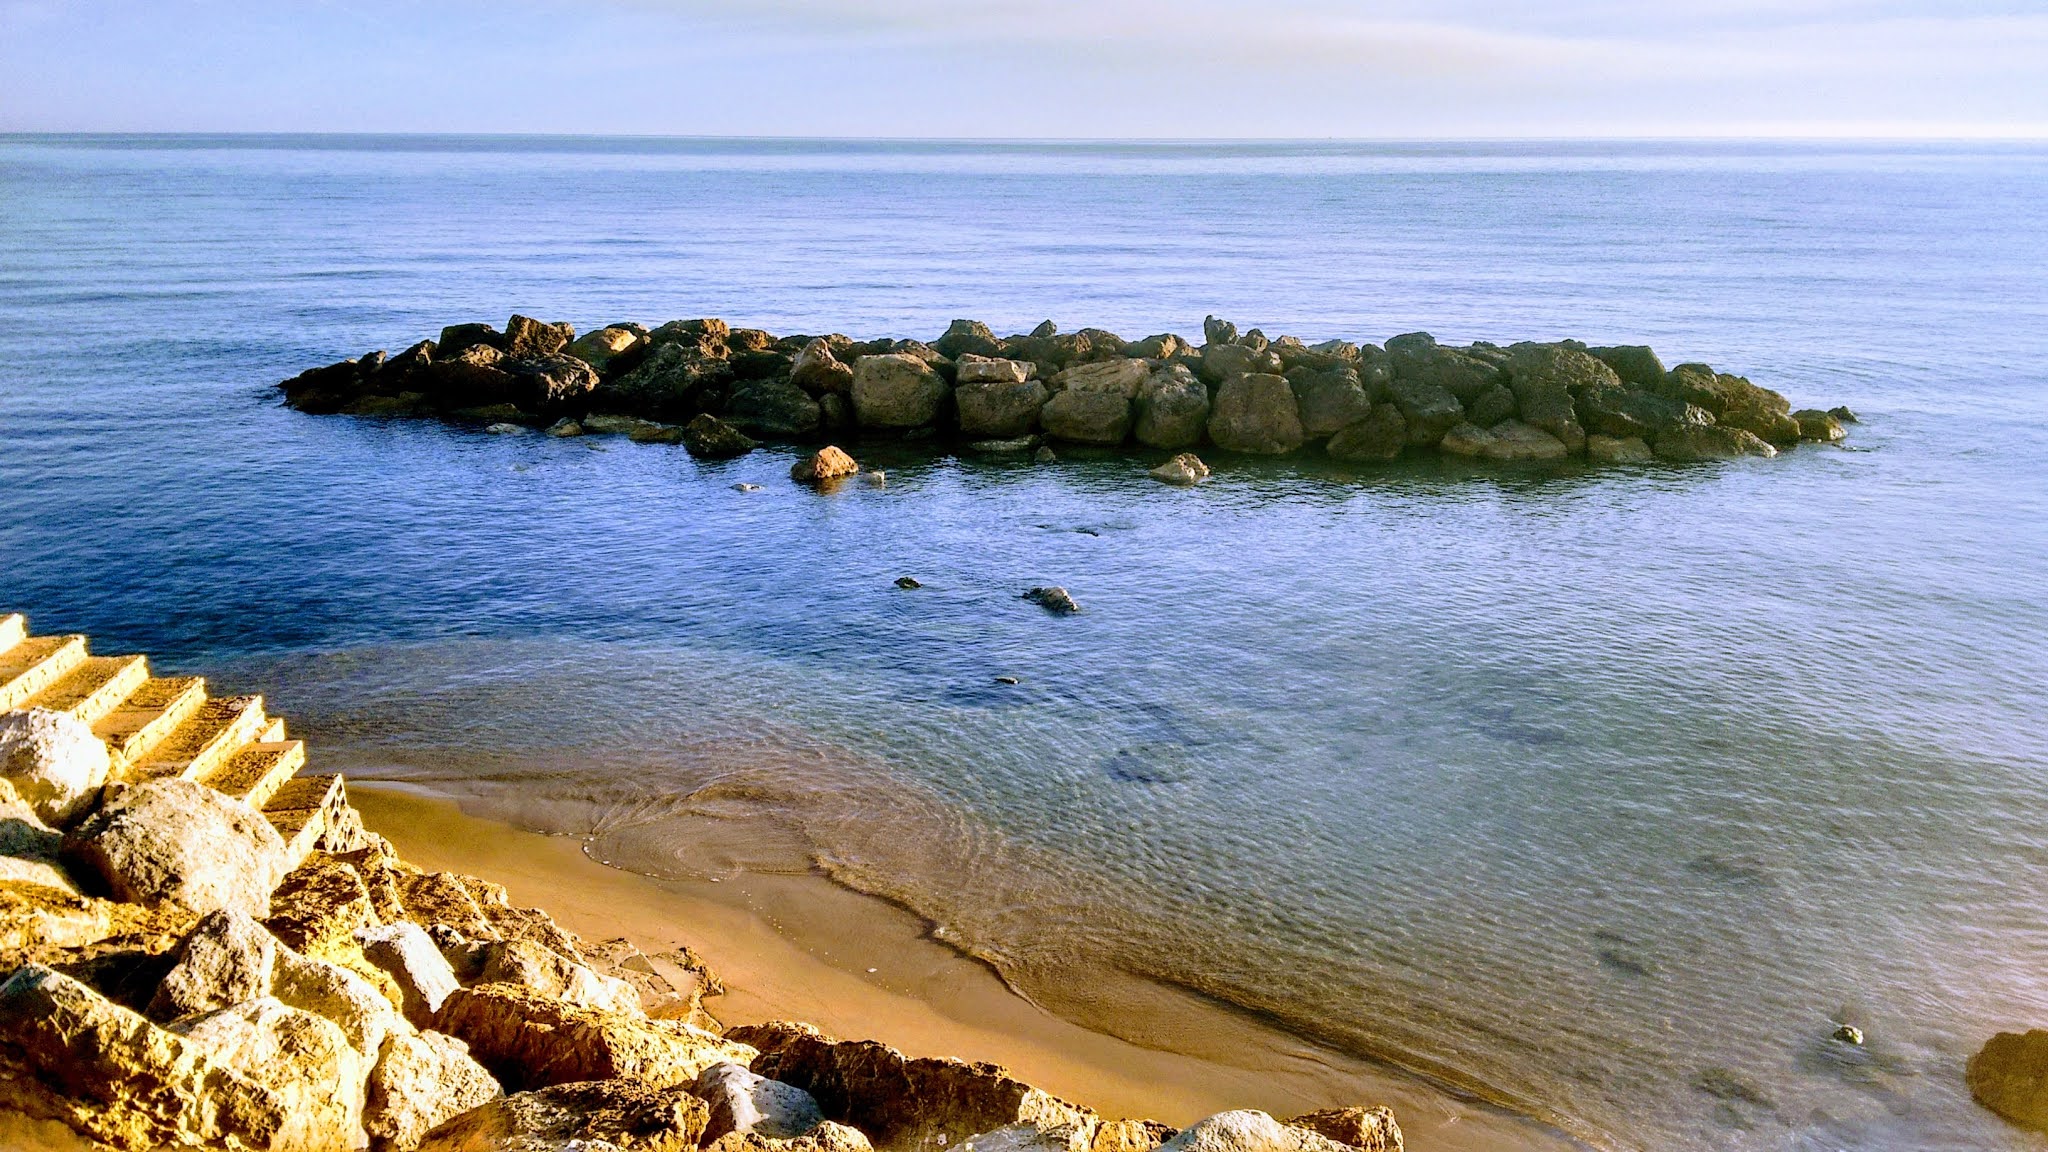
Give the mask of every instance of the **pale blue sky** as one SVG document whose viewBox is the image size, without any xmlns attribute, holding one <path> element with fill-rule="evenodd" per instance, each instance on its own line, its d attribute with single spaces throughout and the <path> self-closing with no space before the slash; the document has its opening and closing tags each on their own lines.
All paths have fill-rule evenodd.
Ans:
<svg viewBox="0 0 2048 1152">
<path fill-rule="evenodd" d="M 1346 137 L 1730 135 L 2048 136 L 2048 0 L 1710 0 L 1514 2 L 1507 0 L 718 0 L 0 0 L 0 130 L 520 131 L 652 134 L 1003 137 Z"/>
</svg>

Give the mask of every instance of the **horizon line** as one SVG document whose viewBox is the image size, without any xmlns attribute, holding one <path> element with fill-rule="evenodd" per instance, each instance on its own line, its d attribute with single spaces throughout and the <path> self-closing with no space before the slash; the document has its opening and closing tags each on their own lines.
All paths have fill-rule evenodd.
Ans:
<svg viewBox="0 0 2048 1152">
<path fill-rule="evenodd" d="M 2048 143 L 2048 126 L 2028 132 L 1943 133 L 1811 132 L 1699 133 L 1628 133 L 1329 136 L 1004 136 L 605 132 L 474 130 L 289 129 L 0 129 L 0 139 L 43 138 L 285 138 L 292 137 L 414 139 L 451 138 L 522 140 L 628 140 L 724 143 L 736 142 L 1075 145 L 1109 144 L 1190 145 L 1266 144 L 1558 143 L 1738 143 L 1750 142 L 1873 143 Z"/>
</svg>

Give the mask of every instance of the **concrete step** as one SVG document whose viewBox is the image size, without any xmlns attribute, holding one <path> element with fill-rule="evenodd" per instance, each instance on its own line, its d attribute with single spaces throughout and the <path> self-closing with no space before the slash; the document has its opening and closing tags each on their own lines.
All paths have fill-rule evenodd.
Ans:
<svg viewBox="0 0 2048 1152">
<path fill-rule="evenodd" d="M 0 655 L 0 712 L 17 709 L 70 672 L 87 658 L 86 637 L 79 635 L 26 637 Z"/>
<path fill-rule="evenodd" d="M 27 620 L 21 613 L 0 615 L 0 654 L 21 642 L 27 635 Z"/>
<path fill-rule="evenodd" d="M 340 775 L 322 776 L 297 776 L 284 783 L 263 808 L 264 814 L 285 843 L 291 867 L 297 867 L 313 849 L 327 829 L 331 816 L 347 804 L 345 788 Z"/>
<path fill-rule="evenodd" d="M 306 764 L 305 746 L 301 740 L 265 740 L 246 744 L 214 773 L 203 778 L 203 783 L 225 794 L 239 798 L 259 809 L 264 808 L 274 796 Z"/>
<path fill-rule="evenodd" d="M 132 765 L 132 777 L 141 781 L 172 776 L 201 781 L 222 766 L 264 729 L 266 720 L 260 695 L 206 699 L 181 726 Z"/>
<path fill-rule="evenodd" d="M 287 739 L 285 720 L 281 717 L 269 716 L 266 725 L 256 738 L 259 742 L 279 742 Z"/>
<path fill-rule="evenodd" d="M 206 701 L 205 683 L 202 677 L 151 678 L 146 680 L 95 725 L 94 730 L 126 763 L 132 764 L 147 755 L 180 726 Z"/>
<path fill-rule="evenodd" d="M 28 701 L 24 707 L 37 707 L 67 713 L 88 724 L 96 724 L 129 697 L 148 677 L 147 658 L 137 655 L 123 656 L 89 656 L 65 675 Z"/>
</svg>

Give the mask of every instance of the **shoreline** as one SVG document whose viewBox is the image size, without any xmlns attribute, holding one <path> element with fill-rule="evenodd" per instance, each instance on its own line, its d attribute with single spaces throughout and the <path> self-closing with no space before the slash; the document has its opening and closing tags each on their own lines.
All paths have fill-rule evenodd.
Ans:
<svg viewBox="0 0 2048 1152">
<path fill-rule="evenodd" d="M 420 867 L 479 875 L 506 886 L 516 903 L 544 907 L 568 929 L 593 940 L 623 935 L 648 952 L 686 943 L 722 975 L 727 991 L 707 1006 L 727 1026 L 799 1019 L 845 1038 L 874 1038 L 915 1055 L 947 1055 L 1002 1064 L 1021 1080 L 1111 1116 L 1147 1116 L 1182 1125 L 1227 1108 L 1253 1107 L 1279 1115 L 1364 1101 L 1393 1107 L 1413 1148 L 1487 1152 L 1588 1147 L 1556 1129 L 1390 1067 L 1321 1048 L 1236 1011 L 1145 981 L 1154 999 L 1126 1007 L 1160 1045 L 1139 1045 L 1047 1012 L 1013 990 L 993 969 L 928 936 L 922 919 L 884 899 L 857 892 L 820 875 L 744 874 L 729 880 L 692 882 L 645 877 L 589 858 L 579 837 L 532 832 L 463 811 L 458 802 L 415 785 L 355 779 L 350 793 L 365 822 Z"/>
</svg>

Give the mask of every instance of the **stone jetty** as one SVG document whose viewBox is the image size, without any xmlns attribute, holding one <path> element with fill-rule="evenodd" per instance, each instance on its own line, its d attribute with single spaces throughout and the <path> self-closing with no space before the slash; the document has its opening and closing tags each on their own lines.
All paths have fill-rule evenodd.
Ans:
<svg viewBox="0 0 2048 1152">
<path fill-rule="evenodd" d="M 1276 338 L 1209 316 L 1199 344 L 1168 332 L 1132 341 L 1095 327 L 1062 334 L 1049 320 L 1026 334 L 997 337 L 985 323 L 959 319 L 934 341 L 773 334 L 709 319 L 613 324 L 579 337 L 571 326 L 513 315 L 502 331 L 486 323 L 457 324 L 392 356 L 380 351 L 299 374 L 281 385 L 287 404 L 310 413 L 441 417 L 508 431 L 531 425 L 561 436 L 608 432 L 673 443 L 712 459 L 742 454 L 762 439 L 807 443 L 869 438 L 917 438 L 981 453 L 1032 453 L 1045 441 L 1173 454 L 1201 447 L 1260 457 L 1312 452 L 1357 465 L 1428 451 L 1489 461 L 1679 462 L 1772 455 L 1803 442 L 1838 443 L 1855 417 L 1846 409 L 1795 408 L 1780 393 L 1696 362 L 1670 367 L 1645 346 L 1592 347 L 1575 341 L 1449 346 L 1420 331 L 1373 343 Z"/>
<path fill-rule="evenodd" d="M 647 956 L 627 940 L 584 941 L 484 878 L 424 871 L 407 863 L 351 808 L 343 779 L 308 767 L 306 749 L 255 696 L 213 697 L 200 677 L 155 675 L 142 655 L 92 655 L 83 636 L 37 636 L 14 614 L 0 617 L 0 1107 L 68 1127 L 89 1145 L 132 1152 L 160 1148 L 326 1152 L 330 1150 L 745 1152 L 1151 1152 L 1383 1152 L 1403 1146 L 1399 1128 L 1386 1108 L 1340 1107 L 1279 1121 L 1259 1111 L 1226 1111 L 1179 1131 L 1155 1121 L 1107 1118 L 1020 1082 L 999 1066 L 946 1057 L 910 1057 L 880 1042 L 840 1040 L 799 1022 L 723 1028 L 705 1005 L 723 986 L 687 947 Z"/>
</svg>

